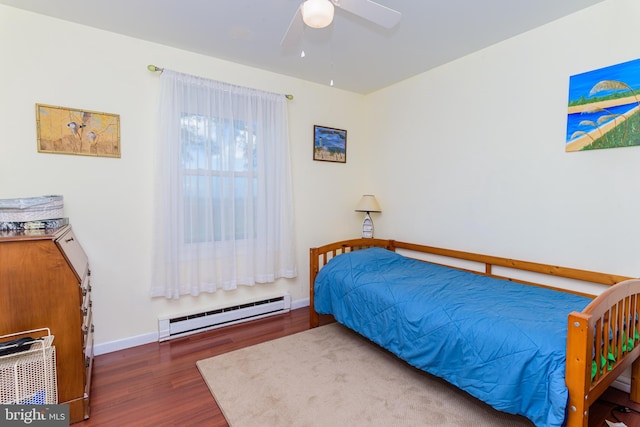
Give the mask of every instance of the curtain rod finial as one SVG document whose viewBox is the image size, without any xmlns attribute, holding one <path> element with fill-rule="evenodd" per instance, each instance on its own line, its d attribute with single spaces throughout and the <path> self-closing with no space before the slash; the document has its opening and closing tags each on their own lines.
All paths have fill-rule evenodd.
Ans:
<svg viewBox="0 0 640 427">
<path fill-rule="evenodd" d="M 291 94 L 287 94 L 285 95 L 286 99 L 291 100 L 295 99 L 293 98 L 295 97 Z"/>
<path fill-rule="evenodd" d="M 154 65 L 148 65 L 147 68 L 149 71 L 156 72 L 162 72 L 163 70 L 163 68 L 158 67 Z"/>
</svg>

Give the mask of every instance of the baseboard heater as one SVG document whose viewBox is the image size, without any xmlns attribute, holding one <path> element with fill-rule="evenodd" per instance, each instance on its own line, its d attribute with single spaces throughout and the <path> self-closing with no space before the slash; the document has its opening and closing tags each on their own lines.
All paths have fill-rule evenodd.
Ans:
<svg viewBox="0 0 640 427">
<path fill-rule="evenodd" d="M 284 295 L 227 307 L 197 312 L 178 316 L 171 318 L 159 318 L 159 341 L 164 341 L 209 330 L 265 317 L 277 314 L 289 312 L 291 305 L 291 298 L 289 294 Z"/>
</svg>

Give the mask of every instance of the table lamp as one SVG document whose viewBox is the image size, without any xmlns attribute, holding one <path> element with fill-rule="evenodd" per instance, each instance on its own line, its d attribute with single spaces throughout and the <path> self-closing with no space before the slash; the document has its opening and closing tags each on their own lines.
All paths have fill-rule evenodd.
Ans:
<svg viewBox="0 0 640 427">
<path fill-rule="evenodd" d="M 366 212 L 363 223 L 362 228 L 362 238 L 373 238 L 374 234 L 374 227 L 370 215 L 371 212 L 381 212 L 381 208 L 374 195 L 363 195 L 357 205 L 355 209 L 356 212 Z"/>
</svg>

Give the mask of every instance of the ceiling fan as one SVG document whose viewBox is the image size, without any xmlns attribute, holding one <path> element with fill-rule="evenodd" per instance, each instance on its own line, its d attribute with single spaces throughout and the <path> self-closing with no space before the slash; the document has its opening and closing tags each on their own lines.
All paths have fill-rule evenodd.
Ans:
<svg viewBox="0 0 640 427">
<path fill-rule="evenodd" d="M 401 13 L 375 2 L 368 0 L 305 0 L 298 8 L 281 42 L 281 46 L 286 47 L 292 47 L 301 39 L 305 24 L 306 25 L 313 28 L 323 28 L 331 24 L 334 14 L 334 6 L 385 28 L 390 29 L 397 25 L 401 17 Z"/>
</svg>

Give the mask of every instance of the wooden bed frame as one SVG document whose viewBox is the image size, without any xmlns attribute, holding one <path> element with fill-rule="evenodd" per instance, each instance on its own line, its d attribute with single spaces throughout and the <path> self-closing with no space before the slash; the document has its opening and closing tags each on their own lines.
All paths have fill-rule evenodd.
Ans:
<svg viewBox="0 0 640 427">
<path fill-rule="evenodd" d="M 314 307 L 314 284 L 317 273 L 331 258 L 346 252 L 373 247 L 382 247 L 392 251 L 397 251 L 407 256 L 473 272 L 526 284 L 546 287 L 595 298 L 583 311 L 568 313 L 568 326 L 566 368 L 566 382 L 569 392 L 567 427 L 588 427 L 588 409 L 624 370 L 631 366 L 631 381 L 630 400 L 640 403 L 640 318 L 640 280 L 621 276 L 465 252 L 385 239 L 360 239 L 341 241 L 310 249 L 310 327 L 318 327 L 319 316 Z M 516 272 L 513 276 L 519 276 L 518 272 L 535 273 L 537 277 L 553 277 L 609 286 L 598 296 L 566 289 L 553 285 L 525 280 L 509 275 L 510 271 Z M 607 363 L 605 367 L 598 365 L 595 376 L 592 380 L 592 365 L 594 360 L 599 361 L 610 353 L 615 354 L 615 360 Z M 455 265 L 461 261 L 465 264 L 469 262 L 484 265 L 484 272 Z M 627 320 L 634 324 L 634 328 L 627 328 Z M 452 260 L 451 264 L 442 260 Z"/>
</svg>

